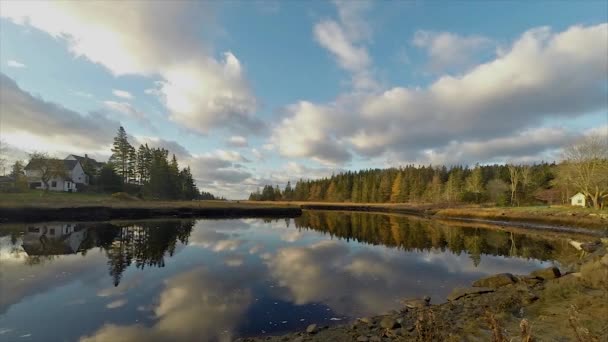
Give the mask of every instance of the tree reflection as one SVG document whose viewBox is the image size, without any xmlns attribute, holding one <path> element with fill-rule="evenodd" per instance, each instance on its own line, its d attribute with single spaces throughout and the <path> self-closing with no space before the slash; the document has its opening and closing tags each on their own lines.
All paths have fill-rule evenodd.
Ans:
<svg viewBox="0 0 608 342">
<path fill-rule="evenodd" d="M 376 245 L 382 245 L 399 248 L 408 251 L 427 251 L 433 249 L 443 251 L 447 249 L 456 254 L 467 253 L 476 267 L 481 261 L 482 255 L 513 256 L 543 260 L 554 260 L 560 255 L 564 253 L 564 244 L 534 235 L 517 234 L 512 232 L 494 229 L 471 228 L 444 224 L 440 222 L 410 217 L 380 214 L 332 212 L 315 212 L 305 211 L 301 216 L 295 219 L 295 227 L 321 231 L 333 237 Z"/>
<path fill-rule="evenodd" d="M 100 248 L 105 251 L 108 261 L 109 272 L 115 286 L 119 285 L 123 273 L 129 266 L 134 265 L 140 269 L 147 267 L 165 267 L 165 255 L 173 256 L 178 243 L 187 244 L 195 222 L 194 220 L 184 220 L 180 221 L 167 221 L 141 222 L 126 225 L 104 223 L 98 224 L 53 224 L 27 225 L 23 236 L 22 247 L 27 254 L 26 265 L 36 265 L 55 258 L 60 255 L 75 254 L 85 255 L 92 248 Z M 13 238 L 13 245 L 18 244 L 18 238 Z"/>
</svg>

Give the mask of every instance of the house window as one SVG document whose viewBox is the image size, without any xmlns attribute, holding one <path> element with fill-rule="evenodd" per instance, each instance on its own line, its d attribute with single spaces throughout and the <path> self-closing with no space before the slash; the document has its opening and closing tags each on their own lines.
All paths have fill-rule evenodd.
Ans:
<svg viewBox="0 0 608 342">
<path fill-rule="evenodd" d="M 52 228 L 50 230 L 50 235 L 55 235 L 55 230 L 56 229 Z"/>
<path fill-rule="evenodd" d="M 52 181 L 51 186 L 52 187 L 57 187 L 57 182 L 56 181 Z"/>
<path fill-rule="evenodd" d="M 583 203 L 582 199 L 578 199 L 577 202 L 578 204 L 582 204 Z"/>
<path fill-rule="evenodd" d="M 40 228 L 36 227 L 28 227 L 28 232 L 31 232 L 36 233 L 40 232 Z"/>
</svg>

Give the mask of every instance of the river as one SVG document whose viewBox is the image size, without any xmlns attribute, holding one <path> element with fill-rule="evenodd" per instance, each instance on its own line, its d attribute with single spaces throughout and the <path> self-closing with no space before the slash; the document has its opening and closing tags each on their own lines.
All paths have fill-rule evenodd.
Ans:
<svg viewBox="0 0 608 342">
<path fill-rule="evenodd" d="M 399 299 L 429 295 L 434 303 L 442 302 L 453 287 L 469 284 L 482 276 L 502 272 L 522 274 L 553 264 L 570 251 L 563 239 L 537 234 L 532 235 L 466 224 L 454 225 L 418 218 L 386 214 L 306 211 L 296 219 L 169 220 L 123 221 L 108 223 L 76 223 L 16 224 L 0 226 L 0 340 L 13 341 L 228 341 L 241 336 L 275 335 L 304 328 L 311 323 L 326 325 L 346 323 L 358 317 L 380 314 L 400 307 Z"/>
</svg>

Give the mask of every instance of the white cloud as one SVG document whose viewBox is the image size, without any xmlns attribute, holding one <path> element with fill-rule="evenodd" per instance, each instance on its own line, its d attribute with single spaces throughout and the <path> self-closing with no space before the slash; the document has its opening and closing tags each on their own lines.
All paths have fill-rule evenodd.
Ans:
<svg viewBox="0 0 608 342">
<path fill-rule="evenodd" d="M 112 93 L 114 96 L 126 99 L 133 99 L 133 95 L 129 92 L 124 90 L 114 89 L 113 88 Z"/>
<path fill-rule="evenodd" d="M 226 145 L 231 147 L 238 148 L 246 147 L 248 146 L 248 142 L 246 137 L 240 136 L 230 136 L 226 141 Z"/>
<path fill-rule="evenodd" d="M 490 48 L 494 45 L 491 40 L 485 37 L 477 35 L 466 36 L 462 36 L 449 32 L 436 32 L 420 30 L 415 33 L 412 42 L 415 46 L 426 49 L 430 59 L 429 64 L 430 68 L 435 72 L 448 71 L 457 68 L 468 67 L 474 62 L 473 56 L 478 54 L 484 49 Z"/>
<path fill-rule="evenodd" d="M 143 112 L 139 111 L 128 102 L 120 102 L 109 100 L 103 101 L 103 105 L 112 110 L 120 113 L 132 119 L 142 121 L 146 121 L 146 116 Z"/>
<path fill-rule="evenodd" d="M 370 8 L 370 3 L 365 1 L 334 1 L 338 12 L 339 20 L 324 19 L 314 25 L 313 31 L 316 41 L 333 55 L 336 59 L 340 67 L 350 72 L 352 77 L 351 83 L 355 89 L 372 89 L 378 86 L 370 69 L 372 62 L 364 42 L 371 40 L 371 29 L 365 20 L 362 19 L 362 13 Z"/>
<path fill-rule="evenodd" d="M 495 139 L 513 139 L 524 132 L 536 129 L 552 118 L 564 117 L 573 118 L 589 113 L 607 110 L 605 81 L 608 70 L 608 23 L 594 26 L 575 26 L 557 34 L 546 28 L 530 29 L 513 43 L 511 47 L 494 60 L 477 66 L 461 76 L 443 76 L 425 88 L 395 87 L 380 93 L 359 94 L 345 94 L 328 104 L 301 102 L 287 107 L 286 115 L 274 129 L 271 140 L 285 157 L 306 157 L 326 162 L 343 163 L 349 160 L 352 152 L 369 157 L 377 157 L 387 153 L 398 153 L 408 160 L 421 158 L 420 151 L 433 150 L 437 151 L 448 150 L 448 146 L 484 144 Z M 520 147 L 508 153 L 513 158 L 520 156 L 527 148 Z M 527 139 L 534 145 L 551 148 L 554 144 Z M 462 155 L 463 160 L 470 160 L 471 156 Z"/>
<path fill-rule="evenodd" d="M 15 81 L 0 72 L 0 111 L 2 115 L 2 138 L 12 145 L 17 146 L 25 150 L 66 151 L 73 153 L 85 152 L 90 154 L 104 149 L 111 144 L 113 136 L 120 125 L 118 121 L 113 120 L 102 114 L 94 112 L 87 115 L 83 115 L 59 105 L 34 96 L 20 88 Z"/>
<path fill-rule="evenodd" d="M 15 60 L 8 60 L 7 62 L 7 66 L 13 68 L 26 68 L 26 65 L 22 63 Z"/>
<path fill-rule="evenodd" d="M 69 49 L 75 56 L 82 56 L 105 67 L 115 75 L 140 75 L 160 78 L 155 90 L 146 91 L 158 95 L 169 111 L 171 120 L 194 132 L 205 134 L 212 128 L 224 128 L 238 131 L 243 134 L 258 133 L 264 129 L 264 124 L 253 115 L 258 103 L 246 80 L 242 65 L 234 54 L 227 51 L 221 61 L 211 57 L 213 52 L 203 43 L 204 38 L 214 33 L 214 4 L 207 2 L 179 2 L 175 3 L 159 2 L 148 3 L 136 2 L 107 3 L 101 2 L 66 2 L 28 1 L 24 2 L 1 2 L 1 15 L 23 25 L 30 25 L 68 43 Z"/>
</svg>

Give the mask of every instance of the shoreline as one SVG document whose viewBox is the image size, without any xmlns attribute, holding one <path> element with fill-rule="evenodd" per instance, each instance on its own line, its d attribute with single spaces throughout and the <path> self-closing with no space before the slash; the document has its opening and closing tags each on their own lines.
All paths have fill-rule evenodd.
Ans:
<svg viewBox="0 0 608 342">
<path fill-rule="evenodd" d="M 588 229 L 608 229 L 608 211 L 599 214 L 591 213 L 585 216 L 575 212 L 576 208 L 564 208 L 562 213 L 557 216 L 554 212 L 542 213 L 532 213 L 523 211 L 527 209 L 504 207 L 479 208 L 469 207 L 445 208 L 431 205 L 425 206 L 414 206 L 398 204 L 389 204 L 321 203 L 291 202 L 300 205 L 303 210 L 328 210 L 366 212 L 389 213 L 412 215 L 441 220 L 462 221 L 485 223 L 499 225 L 538 229 L 546 229 L 561 231 L 575 230 L 579 228 Z"/>
<path fill-rule="evenodd" d="M 84 206 L 78 207 L 41 208 L 37 207 L 0 208 L 0 223 L 4 223 L 62 221 L 103 221 L 133 219 L 170 218 L 264 218 L 268 217 L 277 218 L 291 218 L 300 216 L 302 211 L 299 207 L 277 206 L 238 206 L 192 207 L 181 206 L 169 207 L 121 207 L 99 206 Z"/>
<path fill-rule="evenodd" d="M 97 204 L 87 203 L 33 203 L 29 205 L 3 206 L 0 202 L 0 222 L 33 222 L 69 220 L 80 221 L 105 221 L 115 219 L 138 219 L 183 217 L 188 218 L 223 218 L 264 217 L 291 218 L 300 216 L 303 210 L 328 211 L 345 211 L 410 215 L 443 221 L 457 221 L 563 232 L 580 232 L 581 228 L 601 235 L 603 230 L 608 230 L 608 213 L 581 213 L 580 209 L 568 208 L 529 207 L 525 208 L 496 207 L 486 208 L 466 207 L 448 208 L 430 205 L 418 205 L 362 203 L 278 202 L 228 201 L 162 202 L 150 201 L 134 201 Z"/>
<path fill-rule="evenodd" d="M 481 340 L 508 341 L 514 340 L 531 341 L 551 341 L 568 337 L 573 339 L 584 335 L 586 341 L 597 341 L 608 328 L 608 321 L 598 319 L 608 313 L 608 256 L 605 245 L 600 244 L 595 251 L 588 254 L 576 264 L 559 269 L 555 266 L 539 269 L 527 275 L 516 275 L 504 273 L 487 276 L 472 283 L 471 287 L 455 288 L 444 303 L 429 304 L 431 297 L 403 300 L 401 310 L 393 310 L 384 314 L 359 318 L 334 326 L 311 324 L 305 330 L 288 332 L 277 336 L 258 336 L 237 338 L 238 342 L 285 341 L 301 342 L 308 341 L 355 341 L 359 342 L 394 341 L 477 341 Z M 501 339 L 491 339 L 498 334 Z"/>
</svg>

